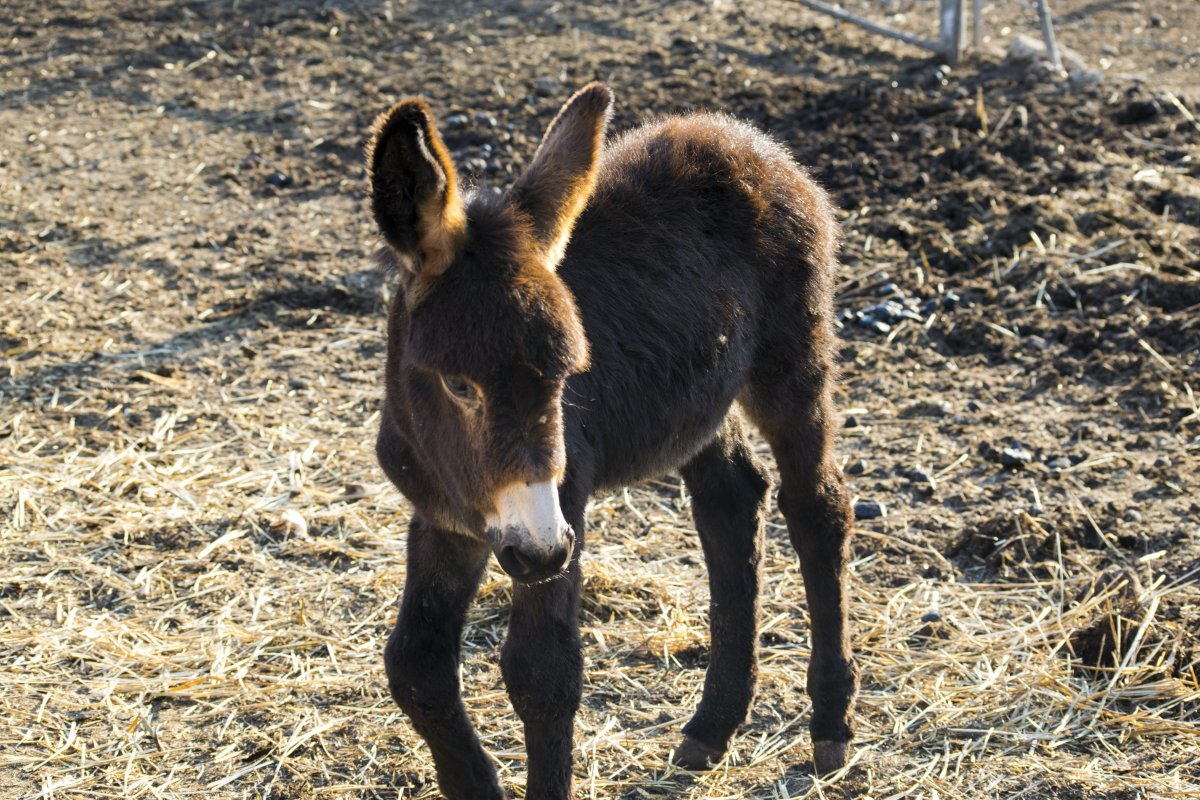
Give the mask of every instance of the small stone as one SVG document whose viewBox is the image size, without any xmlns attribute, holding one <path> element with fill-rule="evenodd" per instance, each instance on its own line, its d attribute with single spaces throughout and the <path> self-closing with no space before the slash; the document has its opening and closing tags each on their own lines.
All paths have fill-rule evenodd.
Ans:
<svg viewBox="0 0 1200 800">
<path fill-rule="evenodd" d="M 463 165 L 464 170 L 469 173 L 482 174 L 486 172 L 488 167 L 488 163 L 485 159 L 476 157 L 466 160 Z"/>
<path fill-rule="evenodd" d="M 900 413 L 904 418 L 923 417 L 930 417 L 939 418 L 948 416 L 952 411 L 952 407 L 947 401 L 939 399 L 930 399 L 916 402 L 904 408 Z"/>
<path fill-rule="evenodd" d="M 1022 469 L 1032 461 L 1032 456 L 1029 452 L 1018 446 L 1004 448 L 1000 453 L 1000 463 L 1005 467 L 1011 469 Z"/>
<path fill-rule="evenodd" d="M 1068 80 L 1071 88 L 1078 90 L 1089 88 L 1097 85 L 1102 82 L 1104 75 L 1102 71 L 1089 69 L 1084 69 L 1080 70 L 1074 70 L 1070 72 Z"/>
<path fill-rule="evenodd" d="M 859 427 L 861 423 L 857 416 L 850 415 L 845 418 L 844 424 L 844 428 L 852 428 Z"/>
<path fill-rule="evenodd" d="M 970 400 L 967 404 L 967 409 L 971 412 L 976 413 L 980 411 L 982 407 L 979 403 L 974 400 Z"/>
<path fill-rule="evenodd" d="M 370 496 L 370 492 L 365 485 L 353 483 L 347 483 L 343 489 L 343 495 L 337 499 L 343 502 L 354 502 L 364 498 Z"/>
<path fill-rule="evenodd" d="M 910 481 L 931 486 L 935 485 L 935 480 L 932 474 L 920 468 L 907 471 L 907 476 Z"/>
<path fill-rule="evenodd" d="M 1172 462 L 1169 456 L 1164 455 L 1157 457 L 1153 465 L 1157 468 L 1162 469 L 1168 468 L 1172 466 Z"/>
<path fill-rule="evenodd" d="M 922 321 L 922 317 L 917 312 L 894 300 L 890 299 L 881 303 L 870 306 L 858 312 L 860 319 L 872 318 L 889 324 L 905 319 Z"/>
<path fill-rule="evenodd" d="M 952 407 L 950 403 L 944 400 L 936 400 L 932 401 L 928 401 L 925 405 L 927 416 L 940 417 L 944 417 L 951 413 Z"/>
<path fill-rule="evenodd" d="M 1158 116 L 1163 109 L 1156 100 L 1136 100 L 1129 103 L 1114 117 L 1119 124 L 1136 124 L 1150 120 Z"/>
<path fill-rule="evenodd" d="M 493 115 L 484 111 L 478 111 L 472 116 L 475 123 L 488 128 L 496 128 L 498 125 L 498 119 Z"/>
<path fill-rule="evenodd" d="M 1046 466 L 1055 471 L 1064 471 L 1070 468 L 1072 464 L 1069 458 L 1060 456 L 1049 461 Z"/>
<path fill-rule="evenodd" d="M 921 616 L 921 622 L 927 623 L 940 622 L 942 619 L 942 615 L 936 611 L 930 611 Z"/>
<path fill-rule="evenodd" d="M 900 287 L 895 282 L 888 282 L 879 287 L 878 294 L 881 296 L 888 296 L 902 294 Z"/>
<path fill-rule="evenodd" d="M 865 474 L 869 469 L 869 462 L 864 459 L 857 459 L 846 466 L 844 471 L 847 475 L 858 476 Z"/>
<path fill-rule="evenodd" d="M 1044 67 L 1048 68 L 1048 56 L 1044 42 L 1037 38 L 1023 34 L 1017 34 L 1011 39 L 1007 60 L 1011 63 L 1025 66 L 1029 68 Z M 1069 71 L 1081 70 L 1087 67 L 1081 55 L 1059 43 L 1058 49 L 1059 59 L 1064 68 Z"/>
<path fill-rule="evenodd" d="M 442 120 L 443 125 L 448 128 L 461 128 L 467 126 L 470 120 L 468 116 L 464 113 L 455 113 L 449 115 Z"/>
<path fill-rule="evenodd" d="M 535 92 L 538 96 L 545 97 L 555 96 L 561 92 L 561 83 L 555 78 L 551 76 L 544 76 L 537 79 L 535 86 Z"/>
<path fill-rule="evenodd" d="M 293 185 L 294 180 L 291 176 L 279 171 L 274 171 L 267 178 L 267 182 L 271 185 L 278 188 L 286 188 Z"/>
<path fill-rule="evenodd" d="M 277 122 L 287 122 L 292 121 L 298 118 L 300 114 L 300 107 L 298 103 L 292 99 L 281 104 L 271 111 L 271 120 Z"/>
<path fill-rule="evenodd" d="M 1043 337 L 1036 335 L 1031 335 L 1025 338 L 1026 343 L 1033 348 L 1040 351 L 1045 351 L 1049 349 L 1050 345 Z"/>
<path fill-rule="evenodd" d="M 1149 26 L 1153 28 L 1162 28 L 1166 26 L 1164 18 L 1157 14 L 1151 14 L 1148 19 Z"/>
<path fill-rule="evenodd" d="M 953 631 L 949 625 L 943 623 L 939 616 L 937 620 L 926 623 L 913 633 L 909 640 L 910 644 L 915 647 L 928 647 L 939 641 L 945 641 L 952 637 Z"/>
<path fill-rule="evenodd" d="M 1138 523 L 1142 521 L 1142 514 L 1137 510 L 1133 508 L 1128 508 L 1123 513 L 1123 519 L 1128 522 Z"/>
<path fill-rule="evenodd" d="M 889 324 L 879 320 L 872 320 L 866 327 L 873 332 L 880 334 L 886 334 L 890 332 L 891 328 Z"/>
<path fill-rule="evenodd" d="M 103 73 L 102 69 L 92 64 L 80 64 L 75 67 L 73 71 L 75 76 L 81 78 L 93 78 L 100 77 Z"/>
<path fill-rule="evenodd" d="M 948 310 L 957 307 L 961 301 L 961 296 L 951 290 L 942 295 L 941 301 L 943 308 Z"/>
<path fill-rule="evenodd" d="M 854 503 L 854 511 L 855 519 L 860 520 L 868 520 L 886 517 L 887 512 L 885 504 L 876 501 L 864 500 Z"/>
<path fill-rule="evenodd" d="M 1121 547 L 1128 550 L 1133 550 L 1144 547 L 1144 536 L 1128 534 L 1117 535 L 1117 544 Z"/>
<path fill-rule="evenodd" d="M 873 315 L 867 314 L 861 314 L 857 319 L 857 325 L 875 333 L 884 334 L 890 332 L 891 326 L 887 323 L 874 317 Z"/>
</svg>

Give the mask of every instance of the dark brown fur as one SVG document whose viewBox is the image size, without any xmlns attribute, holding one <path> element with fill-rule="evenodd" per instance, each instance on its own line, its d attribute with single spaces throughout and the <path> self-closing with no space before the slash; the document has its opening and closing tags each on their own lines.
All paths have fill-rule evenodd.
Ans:
<svg viewBox="0 0 1200 800">
<path fill-rule="evenodd" d="M 808 677 L 816 767 L 822 772 L 841 766 L 854 728 L 851 707 L 858 682 L 846 622 L 845 570 L 852 517 L 847 494 L 830 450 L 834 439 L 832 291 L 837 230 L 827 197 L 778 143 L 734 119 L 712 114 L 672 117 L 627 133 L 600 153 L 611 93 L 593 84 L 572 98 L 555 120 L 529 169 L 504 199 L 473 195 L 461 206 L 462 230 L 439 223 L 458 214 L 453 172 L 423 102 L 402 102 L 378 123 L 371 162 L 375 214 L 400 266 L 402 293 L 391 308 L 384 416 L 378 440 L 379 463 L 416 508 L 409 538 L 409 569 L 399 621 L 386 649 L 391 693 L 431 748 L 443 793 L 450 798 L 500 798 L 504 794 L 463 708 L 457 676 L 459 634 L 488 555 L 486 524 L 497 490 L 516 481 L 556 479 L 563 514 L 575 532 L 575 552 L 560 579 L 515 585 L 510 629 L 500 662 L 514 707 L 526 726 L 529 798 L 566 798 L 570 791 L 573 717 L 580 701 L 582 671 L 578 619 L 585 502 L 591 493 L 679 469 L 692 492 L 696 525 L 710 573 L 712 651 L 702 700 L 675 755 L 677 763 L 700 769 L 719 760 L 752 701 L 756 668 L 759 565 L 768 480 L 747 443 L 742 414 L 768 439 L 780 468 L 779 503 L 801 562 L 812 620 L 813 653 Z M 457 398 L 448 387 L 470 384 L 470 400 Z"/>
</svg>

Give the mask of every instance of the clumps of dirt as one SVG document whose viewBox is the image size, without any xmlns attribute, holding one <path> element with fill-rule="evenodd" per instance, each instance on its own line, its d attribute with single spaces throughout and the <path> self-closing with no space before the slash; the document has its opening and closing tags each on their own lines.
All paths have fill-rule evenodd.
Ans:
<svg viewBox="0 0 1200 800">
<path fill-rule="evenodd" d="M 1118 677 L 1135 655 L 1140 666 L 1138 671 L 1151 681 L 1165 676 L 1195 678 L 1200 651 L 1197 647 L 1197 635 L 1200 630 L 1200 616 L 1194 607 L 1160 603 L 1153 590 L 1147 592 L 1137 573 L 1128 567 L 1114 566 L 1094 576 L 1077 596 L 1072 605 L 1077 609 L 1088 608 L 1084 621 L 1067 639 L 1067 650 L 1075 662 L 1073 666 L 1077 673 L 1089 677 Z"/>
<path fill-rule="evenodd" d="M 1007 577 L 1020 565 L 1034 569 L 1041 563 L 1055 559 L 1058 550 L 1053 532 L 1044 526 L 1043 521 L 1034 518 L 1026 511 L 1013 512 L 1006 512 L 989 518 L 980 524 L 966 529 L 951 547 L 950 555 L 966 568 L 981 569 Z"/>
<path fill-rule="evenodd" d="M 1072 655 L 1078 659 L 1077 669 L 1085 672 L 1119 667 L 1122 659 L 1134 643 L 1137 632 L 1146 618 L 1148 609 L 1143 601 L 1145 592 L 1137 573 L 1127 568 L 1114 567 L 1094 577 L 1078 596 L 1076 606 L 1098 597 L 1092 623 L 1077 630 L 1068 640 L 1068 647 Z"/>
<path fill-rule="evenodd" d="M 1064 611 L 1071 615 L 1064 654 L 1072 658 L 1074 672 L 1084 677 L 1115 680 L 1124 676 L 1126 684 L 1153 681 L 1163 677 L 1194 678 L 1200 659 L 1200 605 L 1181 601 L 1176 593 L 1168 593 L 1158 584 L 1146 584 L 1132 567 L 1120 563 L 1092 575 L 1073 597 L 1064 598 Z M 1112 550 L 1115 556 L 1121 538 L 1106 538 L 1092 515 L 1067 513 L 1052 521 L 1022 511 L 998 514 L 963 532 L 949 553 L 967 571 L 1003 578 L 1057 578 L 1077 572 L 1082 566 L 1079 554 L 1091 550 Z M 922 627 L 911 639 L 912 646 L 924 646 L 952 635 L 940 619 Z M 1125 675 L 1131 663 L 1138 667 Z"/>
<path fill-rule="evenodd" d="M 977 525 L 966 528 L 950 548 L 949 555 L 965 570 L 1003 578 L 1024 577 L 1058 577 L 1064 571 L 1075 572 L 1084 562 L 1099 556 L 1120 562 L 1130 552 L 1143 552 L 1147 544 L 1144 536 L 1120 530 L 1141 517 L 1136 511 L 1111 503 L 1090 508 L 1065 506 L 1049 511 L 1033 505 L 1028 510 L 1006 511 L 993 515 Z"/>
</svg>

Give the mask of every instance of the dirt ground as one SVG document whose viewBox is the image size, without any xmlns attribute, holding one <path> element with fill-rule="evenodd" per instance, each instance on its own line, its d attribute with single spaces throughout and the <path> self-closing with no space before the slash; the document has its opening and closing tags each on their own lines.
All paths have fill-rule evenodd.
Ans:
<svg viewBox="0 0 1200 800">
<path fill-rule="evenodd" d="M 808 766 L 807 625 L 799 572 L 777 514 L 769 530 L 760 699 L 729 760 L 710 774 L 683 773 L 666 762 L 703 683 L 707 590 L 678 476 L 596 499 L 589 513 L 586 700 L 577 725 L 576 781 L 580 798 L 1012 797 L 1136 798 L 1200 796 L 1200 456 L 1200 7 L 1191 2 L 1055 2 L 1060 40 L 1087 63 L 1072 79 L 1002 59 L 1012 32 L 1037 33 L 1027 3 L 988 3 L 985 47 L 958 69 L 781 0 L 634 0 L 584 7 L 562 2 L 14 2 L 4 5 L 0 73 L 0 797 L 436 798 L 430 756 L 387 696 L 380 656 L 403 579 L 406 505 L 377 470 L 372 451 L 380 395 L 384 278 L 373 269 L 361 150 L 371 118 L 403 94 L 426 94 L 465 176 L 502 188 L 530 155 L 557 106 L 577 85 L 599 77 L 618 95 L 614 129 L 685 108 L 722 109 L 768 128 L 812 168 L 843 210 L 841 453 L 857 500 L 885 505 L 885 517 L 861 520 L 853 549 L 854 613 L 863 673 L 858 750 L 846 773 L 818 782 Z M 468 704 L 510 787 L 522 796 L 521 737 L 497 668 L 509 582 L 494 569 L 471 619 L 464 653 Z M 928 34 L 935 16 L 930 2 L 859 0 L 847 6 Z"/>
</svg>

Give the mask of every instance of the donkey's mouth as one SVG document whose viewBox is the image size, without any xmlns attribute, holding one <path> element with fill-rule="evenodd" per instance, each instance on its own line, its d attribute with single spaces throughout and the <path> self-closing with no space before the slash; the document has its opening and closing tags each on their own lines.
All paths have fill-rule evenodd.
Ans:
<svg viewBox="0 0 1200 800">
<path fill-rule="evenodd" d="M 573 532 L 568 528 L 552 547 L 539 546 L 526 530 L 510 527 L 505 529 L 490 529 L 488 535 L 493 551 L 502 569 L 516 581 L 523 584 L 534 584 L 553 579 L 563 574 L 572 555 L 574 542 Z"/>
<path fill-rule="evenodd" d="M 497 492 L 495 500 L 496 512 L 487 518 L 488 539 L 500 565 L 516 581 L 526 584 L 536 583 L 552 578 L 561 573 L 571 558 L 575 535 L 564 518 L 559 503 L 558 488 L 554 481 L 516 481 Z"/>
</svg>

